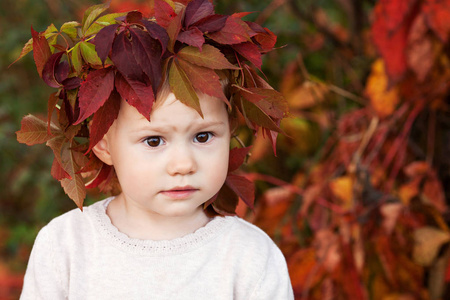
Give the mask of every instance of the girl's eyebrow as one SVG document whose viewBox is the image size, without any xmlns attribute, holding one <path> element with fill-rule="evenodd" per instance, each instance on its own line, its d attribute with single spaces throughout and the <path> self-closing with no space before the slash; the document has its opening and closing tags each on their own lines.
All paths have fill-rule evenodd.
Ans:
<svg viewBox="0 0 450 300">
<path fill-rule="evenodd" d="M 172 125 L 163 126 L 161 125 L 155 125 L 153 126 L 151 122 L 147 123 L 136 130 L 137 132 L 146 131 L 155 131 L 164 133 L 173 131 L 177 131 L 177 127 Z M 203 121 L 199 122 L 195 122 L 188 127 L 192 128 L 190 127 L 195 126 L 198 128 L 206 128 L 218 126 L 225 126 L 225 123 L 222 121 Z"/>
</svg>

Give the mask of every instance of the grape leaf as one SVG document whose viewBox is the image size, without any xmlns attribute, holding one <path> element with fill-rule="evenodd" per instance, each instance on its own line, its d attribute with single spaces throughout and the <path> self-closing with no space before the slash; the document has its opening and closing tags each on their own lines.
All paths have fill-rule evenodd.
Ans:
<svg viewBox="0 0 450 300">
<path fill-rule="evenodd" d="M 107 68 L 103 69 L 95 70 L 88 74 L 87 78 L 81 85 L 79 92 L 79 100 L 80 114 L 77 120 L 74 124 L 78 124 L 87 118 L 99 109 L 105 102 L 109 97 L 114 87 L 114 72 L 112 68 Z"/>
<path fill-rule="evenodd" d="M 151 79 L 153 90 L 157 90 L 162 76 L 161 62 L 160 58 L 162 54 L 161 44 L 157 40 L 152 38 L 148 33 L 141 30 L 137 29 L 130 28 L 132 51 L 136 61 L 147 76 Z"/>
<path fill-rule="evenodd" d="M 193 0 L 187 5 L 185 13 L 184 22 L 185 26 L 188 27 L 190 26 L 201 19 L 213 14 L 214 12 L 214 7 L 212 3 L 211 3 L 207 0 Z"/>
<path fill-rule="evenodd" d="M 82 33 L 84 37 L 87 30 L 92 24 L 98 16 L 108 9 L 110 2 L 109 0 L 108 2 L 101 4 L 92 6 L 88 8 L 85 12 L 83 16 L 82 25 Z"/>
<path fill-rule="evenodd" d="M 58 88 L 62 85 L 57 81 L 55 73 L 59 65 L 59 63 L 62 57 L 65 52 L 58 52 L 52 55 L 51 55 L 47 62 L 44 66 L 42 73 L 42 78 L 47 85 L 54 88 Z"/>
<path fill-rule="evenodd" d="M 163 27 L 168 27 L 171 22 L 176 16 L 177 15 L 172 7 L 166 2 L 162 0 L 155 0 L 154 4 L 155 6 L 155 16 L 157 23 Z"/>
<path fill-rule="evenodd" d="M 119 24 L 114 24 L 105 27 L 99 31 L 95 37 L 94 43 L 96 47 L 95 48 L 97 53 L 103 64 L 108 56 L 108 55 L 111 50 L 116 34 L 116 32 L 119 26 Z"/>
<path fill-rule="evenodd" d="M 228 100 L 224 95 L 222 86 L 219 80 L 219 76 L 211 69 L 195 65 L 181 59 L 177 59 L 180 66 L 195 89 L 201 92 L 216 98 L 220 99 L 229 106 L 230 104 Z"/>
<path fill-rule="evenodd" d="M 143 71 L 137 62 L 134 54 L 132 45 L 130 41 L 126 36 L 125 31 L 118 34 L 114 41 L 112 46 L 111 59 L 121 74 L 134 80 L 143 80 Z"/>
<path fill-rule="evenodd" d="M 209 37 L 215 41 L 222 44 L 238 44 L 244 42 L 250 41 L 251 35 L 248 33 L 253 31 L 249 27 L 245 22 L 238 18 L 236 14 L 231 15 L 233 16 L 228 17 L 223 28 L 219 31 L 207 34 Z"/>
<path fill-rule="evenodd" d="M 60 32 L 62 32 L 68 35 L 73 41 L 77 39 L 78 31 L 77 33 L 77 28 L 78 28 L 82 25 L 78 22 L 74 21 L 70 21 L 63 24 L 60 29 Z"/>
<path fill-rule="evenodd" d="M 197 27 L 200 31 L 205 32 L 211 33 L 214 32 L 221 30 L 225 25 L 228 16 L 224 15 L 213 14 L 202 19 L 191 25 L 191 27 Z"/>
<path fill-rule="evenodd" d="M 22 119 L 21 124 L 21 129 L 16 132 L 17 140 L 21 143 L 27 144 L 29 146 L 37 144 L 41 144 L 46 142 L 53 137 L 53 135 L 60 133 L 60 129 L 52 123 L 50 125 L 50 134 L 48 133 L 47 126 L 46 122 L 32 115 L 27 115 Z"/>
<path fill-rule="evenodd" d="M 150 82 L 146 82 L 146 83 L 138 81 L 127 79 L 120 74 L 121 73 L 116 73 L 115 86 L 118 92 L 122 98 L 126 100 L 129 104 L 136 108 L 146 119 L 150 121 L 150 115 L 152 107 L 154 100 L 154 93 L 151 86 Z"/>
<path fill-rule="evenodd" d="M 82 176 L 78 172 L 80 168 L 75 161 L 74 152 L 71 148 L 70 142 L 66 142 L 62 148 L 61 154 L 63 163 L 62 166 L 72 178 L 65 178 L 60 181 L 63 188 L 65 192 L 75 203 L 82 211 L 84 200 L 86 196 L 86 190 L 84 182 Z"/>
<path fill-rule="evenodd" d="M 126 15 L 126 13 L 111 13 L 113 14 L 108 14 L 100 17 L 91 25 L 85 33 L 85 37 L 87 37 L 97 33 L 102 29 L 110 25 L 115 24 L 116 24 L 116 20 L 115 19 Z"/>
<path fill-rule="evenodd" d="M 159 25 L 154 22 L 149 21 L 145 20 L 142 20 L 142 22 L 145 27 L 152 38 L 159 40 L 160 43 L 162 47 L 162 55 L 166 50 L 169 39 L 169 37 L 165 29 Z"/>
<path fill-rule="evenodd" d="M 48 60 L 52 54 L 51 53 L 49 45 L 46 39 L 42 34 L 37 32 L 31 26 L 31 30 L 33 43 L 32 42 L 33 48 L 33 55 L 37 70 L 40 77 L 42 78 L 42 73 L 45 65 Z"/>
<path fill-rule="evenodd" d="M 110 127 L 119 114 L 120 104 L 120 96 L 117 91 L 113 90 L 110 95 L 108 100 L 106 101 L 104 105 L 99 108 L 94 114 L 91 126 L 90 127 L 90 142 L 89 147 L 86 153 L 90 151 L 103 137 L 108 131 Z"/>
<path fill-rule="evenodd" d="M 226 179 L 226 185 L 228 185 L 232 191 L 233 191 L 243 200 L 246 205 L 252 209 L 253 209 L 254 200 L 255 196 L 255 191 L 253 183 L 245 177 L 232 174 L 229 174 Z"/>
<path fill-rule="evenodd" d="M 101 66 L 103 62 L 102 62 L 97 53 L 95 49 L 95 45 L 89 42 L 84 41 L 77 44 L 81 45 L 79 47 L 79 48 L 84 61 L 93 66 Z"/>
<path fill-rule="evenodd" d="M 203 117 L 200 105 L 198 96 L 193 88 L 191 83 L 185 73 L 179 65 L 177 61 L 173 59 L 171 66 L 169 70 L 169 83 L 171 91 L 173 92 L 176 98 L 184 104 L 194 109 Z"/>
<path fill-rule="evenodd" d="M 212 69 L 238 69 L 240 68 L 231 64 L 220 51 L 220 50 L 213 46 L 206 44 L 204 44 L 201 51 L 197 47 L 189 46 L 185 47 L 179 51 L 177 55 L 182 59 L 199 66 L 206 67 Z"/>
<path fill-rule="evenodd" d="M 229 162 L 228 171 L 229 173 L 234 171 L 238 169 L 244 162 L 251 148 L 252 147 L 246 147 L 244 148 L 234 148 L 230 150 Z"/>
<path fill-rule="evenodd" d="M 250 42 L 243 42 L 245 43 L 236 44 L 232 46 L 235 50 L 245 58 L 247 59 L 252 63 L 260 70 L 261 70 L 262 62 L 261 55 L 259 51 L 258 46 Z"/>
<path fill-rule="evenodd" d="M 69 174 L 63 169 L 58 161 L 55 156 L 52 165 L 51 170 L 51 174 L 56 180 L 69 179 L 71 178 Z"/>
<path fill-rule="evenodd" d="M 198 28 L 194 27 L 186 31 L 181 32 L 178 36 L 177 38 L 180 42 L 199 48 L 200 52 L 202 50 L 202 46 L 205 42 L 205 40 L 203 34 Z"/>
<path fill-rule="evenodd" d="M 111 171 L 112 171 L 112 166 L 105 164 L 103 164 L 100 170 L 93 180 L 86 185 L 86 188 L 90 189 L 93 188 L 97 187 L 100 183 L 104 182 L 109 176 Z"/>
</svg>

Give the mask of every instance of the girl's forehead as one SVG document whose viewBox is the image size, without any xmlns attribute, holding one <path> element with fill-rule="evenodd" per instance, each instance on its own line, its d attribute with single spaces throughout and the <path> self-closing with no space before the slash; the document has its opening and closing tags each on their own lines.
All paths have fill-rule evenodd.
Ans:
<svg viewBox="0 0 450 300">
<path fill-rule="evenodd" d="M 132 106 L 122 99 L 118 119 L 120 126 L 124 125 L 129 126 L 141 126 L 158 124 L 168 126 L 174 125 L 181 126 L 187 126 L 197 124 L 215 124 L 223 123 L 224 125 L 228 125 L 228 113 L 225 105 L 222 100 L 206 95 L 199 95 L 200 106 L 202 111 L 203 117 L 194 109 L 184 104 L 176 98 L 172 92 L 168 96 L 154 103 L 150 117 L 150 122 Z"/>
</svg>

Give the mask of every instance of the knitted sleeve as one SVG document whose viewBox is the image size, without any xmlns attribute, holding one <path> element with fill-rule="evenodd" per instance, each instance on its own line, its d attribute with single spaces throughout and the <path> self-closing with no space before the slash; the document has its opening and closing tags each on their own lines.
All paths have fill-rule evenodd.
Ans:
<svg viewBox="0 0 450 300">
<path fill-rule="evenodd" d="M 254 300 L 289 300 L 294 299 L 293 291 L 285 259 L 280 250 L 274 246 L 274 250 L 267 260 L 265 266 L 264 270 L 252 294 L 251 299 Z"/>
<path fill-rule="evenodd" d="M 62 288 L 63 276 L 58 268 L 58 263 L 54 248 L 54 243 L 50 236 L 48 227 L 43 227 L 39 233 L 35 241 L 27 267 L 22 291 L 20 299 L 22 300 L 33 299 L 67 299 L 66 291 Z"/>
</svg>

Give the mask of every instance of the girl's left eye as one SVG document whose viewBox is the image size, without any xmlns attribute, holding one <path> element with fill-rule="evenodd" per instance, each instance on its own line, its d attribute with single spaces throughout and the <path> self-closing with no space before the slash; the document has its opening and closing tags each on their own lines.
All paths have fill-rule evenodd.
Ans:
<svg viewBox="0 0 450 300">
<path fill-rule="evenodd" d="M 205 143 L 209 141 L 213 136 L 214 135 L 210 132 L 203 132 L 199 133 L 195 136 L 194 141 L 200 143 Z"/>
</svg>

